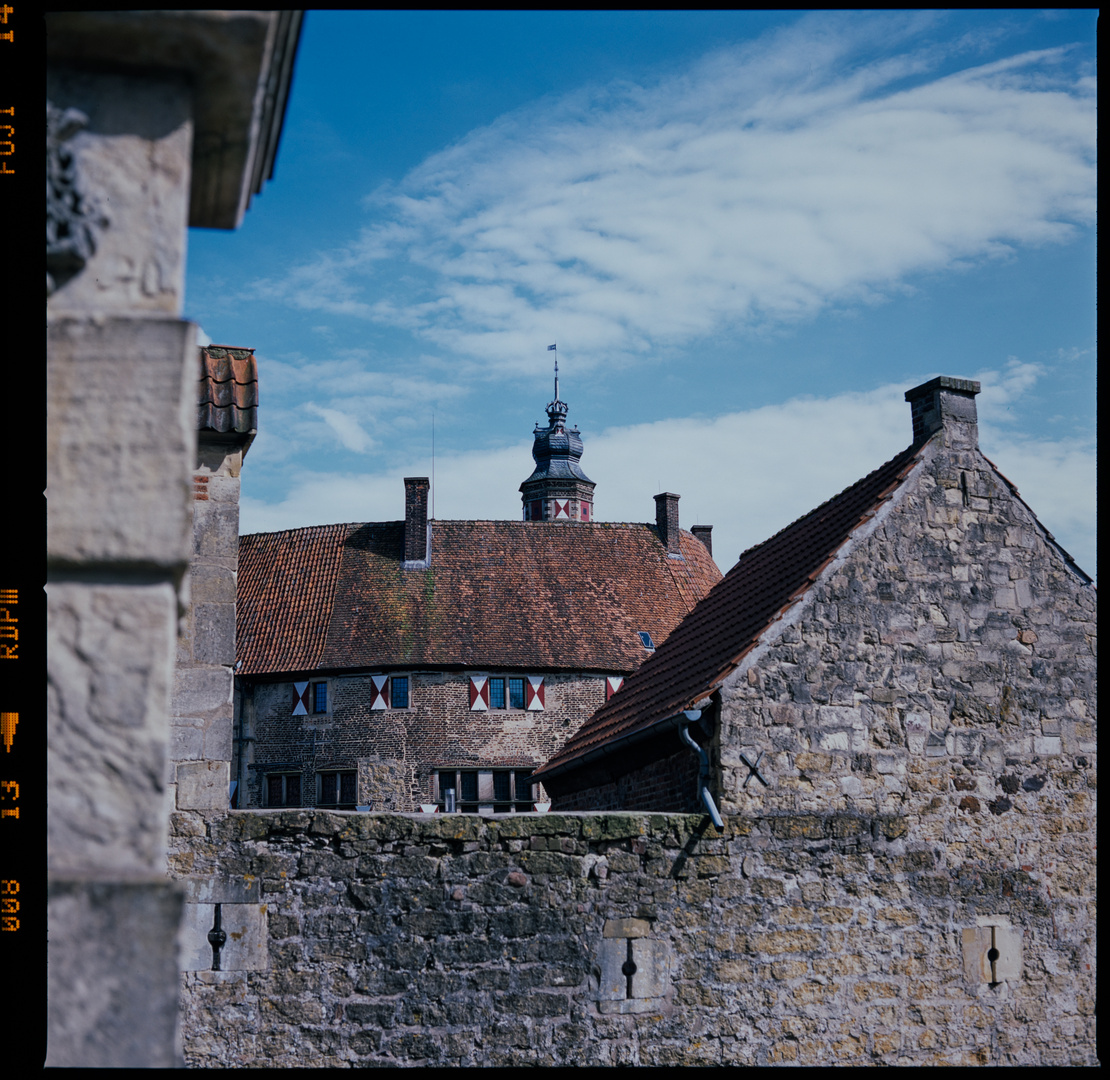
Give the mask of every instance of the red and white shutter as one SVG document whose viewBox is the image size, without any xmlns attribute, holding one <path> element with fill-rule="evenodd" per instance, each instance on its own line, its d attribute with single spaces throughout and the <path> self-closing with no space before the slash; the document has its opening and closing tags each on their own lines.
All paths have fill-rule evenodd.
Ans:
<svg viewBox="0 0 1110 1080">
<path fill-rule="evenodd" d="M 554 500 L 554 519 L 558 520 L 562 518 L 570 519 L 569 506 L 569 500 Z"/>
<path fill-rule="evenodd" d="M 309 682 L 294 682 L 293 687 L 293 700 L 292 715 L 307 715 L 309 710 Z"/>
<path fill-rule="evenodd" d="M 385 675 L 371 675 L 371 699 L 370 706 L 371 710 L 385 710 L 389 708 L 389 677 Z"/>
<path fill-rule="evenodd" d="M 470 711 L 489 711 L 489 681 L 488 676 L 473 676 L 469 678 Z"/>
<path fill-rule="evenodd" d="M 544 677 L 528 676 L 526 680 L 525 695 L 526 700 L 525 705 L 527 711 L 543 711 L 545 707 L 544 684 Z"/>
<path fill-rule="evenodd" d="M 623 677 L 617 676 L 611 676 L 606 678 L 606 700 L 608 701 L 621 687 L 624 681 Z"/>
</svg>

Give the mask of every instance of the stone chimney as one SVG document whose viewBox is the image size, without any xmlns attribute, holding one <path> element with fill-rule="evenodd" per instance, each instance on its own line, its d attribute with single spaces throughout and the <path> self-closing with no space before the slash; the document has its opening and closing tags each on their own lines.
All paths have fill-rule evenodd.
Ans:
<svg viewBox="0 0 1110 1080">
<path fill-rule="evenodd" d="M 941 376 L 905 392 L 905 400 L 911 404 L 914 446 L 923 443 L 941 429 L 945 430 L 945 444 L 954 449 L 973 449 L 978 448 L 976 395 L 980 392 L 980 383 L 972 380 Z"/>
<path fill-rule="evenodd" d="M 695 537 L 705 546 L 710 555 L 712 555 L 712 532 L 713 526 L 709 525 L 695 525 L 691 527 L 691 531 Z"/>
<path fill-rule="evenodd" d="M 664 545 L 669 555 L 680 555 L 680 535 L 678 505 L 680 495 L 665 492 L 658 494 L 654 497 L 656 505 L 656 523 L 660 540 Z"/>
<path fill-rule="evenodd" d="M 423 569 L 427 567 L 430 559 L 430 533 L 428 521 L 429 478 L 425 477 L 408 477 L 404 479 L 405 489 L 404 560 L 404 569 Z"/>
</svg>

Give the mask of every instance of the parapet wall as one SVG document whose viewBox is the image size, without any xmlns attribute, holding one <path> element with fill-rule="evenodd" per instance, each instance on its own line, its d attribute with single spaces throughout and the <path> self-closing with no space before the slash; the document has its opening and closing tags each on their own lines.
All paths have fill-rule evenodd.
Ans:
<svg viewBox="0 0 1110 1080">
<path fill-rule="evenodd" d="M 178 814 L 172 867 L 192 879 L 192 969 L 183 976 L 183 1035 L 186 1060 L 193 1067 L 572 1064 L 1094 1064 L 1094 869 L 1075 868 L 1063 882 L 1032 869 L 1002 869 L 986 842 L 949 863 L 943 845 L 910 843 L 905 818 L 822 814 L 728 817 L 720 833 L 702 816 L 611 813 L 520 815 L 499 818 L 289 811 L 235 811 L 206 821 Z M 214 972 L 205 930 L 220 899 L 222 925 L 230 931 Z"/>
</svg>

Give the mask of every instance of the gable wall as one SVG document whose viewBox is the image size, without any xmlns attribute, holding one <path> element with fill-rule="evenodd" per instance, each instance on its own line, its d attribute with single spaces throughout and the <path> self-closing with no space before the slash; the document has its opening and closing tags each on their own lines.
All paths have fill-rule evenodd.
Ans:
<svg viewBox="0 0 1110 1080">
<path fill-rule="evenodd" d="M 981 807 L 960 813 L 988 813 L 987 804 L 1007 793 L 1001 785 L 1002 774 L 1059 769 L 1083 771 L 1094 766 L 1096 695 L 1094 588 L 1069 569 L 1025 508 L 978 451 L 950 451 L 934 446 L 887 511 L 824 572 L 805 602 L 765 636 L 770 643 L 754 652 L 721 687 L 722 721 L 719 728 L 722 799 L 728 807 L 800 810 L 842 805 L 877 812 L 893 800 L 926 815 L 934 796 L 959 791 L 975 796 Z M 772 789 L 737 794 L 748 772 L 738 756 L 742 750 L 764 750 L 776 781 Z M 998 802 L 989 813 L 1001 819 L 1010 809 Z"/>
</svg>

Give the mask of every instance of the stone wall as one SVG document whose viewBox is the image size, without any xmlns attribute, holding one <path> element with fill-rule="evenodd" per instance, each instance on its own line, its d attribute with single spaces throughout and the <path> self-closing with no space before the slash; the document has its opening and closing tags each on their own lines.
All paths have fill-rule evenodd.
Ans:
<svg viewBox="0 0 1110 1080">
<path fill-rule="evenodd" d="M 193 537 L 188 582 L 190 602 L 178 637 L 171 709 L 171 736 L 167 781 L 171 802 L 177 809 L 226 809 L 228 804 L 233 732 L 233 695 L 235 651 L 235 616 L 240 477 L 243 455 L 242 438 L 238 444 L 201 431 L 193 477 Z"/>
<path fill-rule="evenodd" d="M 384 805 L 360 788 L 359 804 L 408 812 L 434 799 L 433 774 L 436 768 L 535 767 L 549 759 L 605 699 L 605 677 L 594 675 L 544 675 L 545 706 L 543 710 L 497 709 L 470 711 L 468 672 L 397 672 L 410 675 L 410 709 L 371 709 L 372 688 L 369 674 L 328 678 L 328 713 L 292 715 L 293 683 L 253 683 L 240 679 L 237 691 L 243 736 L 252 739 L 249 762 L 242 771 L 249 806 L 263 806 L 263 779 L 268 769 L 300 770 L 306 803 L 314 803 L 316 769 L 357 768 L 368 762 L 389 763 L 405 777 L 392 802 Z"/>
<path fill-rule="evenodd" d="M 299 13 L 214 11 L 54 12 L 46 15 L 47 83 L 47 701 L 47 1065 L 51 1067 L 169 1067 L 180 1061 L 176 1024 L 176 940 L 185 894 L 165 877 L 170 802 L 166 782 L 176 636 L 186 608 L 191 524 L 190 471 L 196 456 L 196 327 L 181 318 L 187 226 L 235 228 L 276 149 L 300 23 Z"/>
<path fill-rule="evenodd" d="M 903 816 L 825 812 L 727 817 L 722 833 L 697 816 L 613 814 L 521 815 L 491 819 L 467 815 L 410 816 L 302 811 L 242 811 L 223 815 L 175 814 L 174 873 L 193 876 L 193 896 L 222 903 L 224 925 L 254 928 L 226 941 L 219 971 L 211 970 L 203 940 L 184 952 L 198 957 L 183 976 L 185 1056 L 193 1067 L 289 1066 L 591 1064 L 1095 1064 L 1094 955 L 1083 925 L 1093 918 L 1093 885 L 1039 866 L 1001 868 L 992 839 L 965 843 L 909 842 Z M 214 906 L 198 905 L 189 924 L 200 938 Z M 1065 830 L 1086 821 L 1074 816 L 1060 823 Z M 262 952 L 238 941 L 264 941 Z"/>
<path fill-rule="evenodd" d="M 818 579 L 803 602 L 787 614 L 719 688 L 718 738 L 721 801 L 733 812 L 806 811 L 837 806 L 868 814 L 896 809 L 919 818 L 929 838 L 964 820 L 1005 842 L 1007 858 L 1020 861 L 1016 845 L 1038 843 L 1062 862 L 1081 862 L 1084 851 L 1053 828 L 1065 804 L 1095 823 L 1085 777 L 1097 751 L 1097 599 L 1094 584 L 1064 558 L 1034 516 L 975 448 L 948 447 L 934 440 L 898 498 L 879 512 Z M 753 761 L 761 750 L 768 788 L 752 780 L 740 754 Z"/>
</svg>

